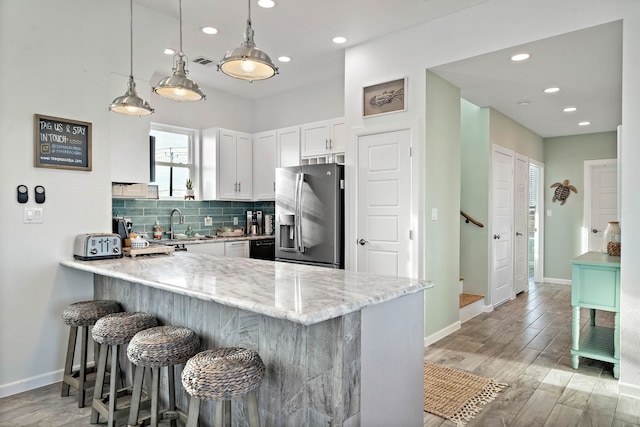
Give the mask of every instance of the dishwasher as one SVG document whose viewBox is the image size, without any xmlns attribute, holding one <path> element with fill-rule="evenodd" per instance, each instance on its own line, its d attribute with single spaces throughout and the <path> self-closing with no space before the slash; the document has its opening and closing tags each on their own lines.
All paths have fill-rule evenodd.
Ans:
<svg viewBox="0 0 640 427">
<path fill-rule="evenodd" d="M 275 239 L 260 239 L 256 240 L 250 240 L 250 258 L 259 259 L 269 260 L 273 261 L 275 258 Z"/>
</svg>

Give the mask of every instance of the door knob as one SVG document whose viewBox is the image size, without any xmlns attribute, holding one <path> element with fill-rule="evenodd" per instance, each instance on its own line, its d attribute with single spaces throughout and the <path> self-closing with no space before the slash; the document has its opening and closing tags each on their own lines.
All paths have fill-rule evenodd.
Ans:
<svg viewBox="0 0 640 427">
<path fill-rule="evenodd" d="M 364 245 L 370 242 L 366 241 L 368 240 L 363 239 L 359 239 L 358 242 L 360 245 Z"/>
<path fill-rule="evenodd" d="M 593 227 L 592 232 L 595 234 L 599 232 L 599 230 L 598 230 L 594 228 Z"/>
<path fill-rule="evenodd" d="M 493 238 L 496 239 L 500 239 L 500 235 L 498 234 L 494 234 Z"/>
<path fill-rule="evenodd" d="M 516 232 L 516 236 L 523 236 L 523 234 L 519 232 Z"/>
</svg>

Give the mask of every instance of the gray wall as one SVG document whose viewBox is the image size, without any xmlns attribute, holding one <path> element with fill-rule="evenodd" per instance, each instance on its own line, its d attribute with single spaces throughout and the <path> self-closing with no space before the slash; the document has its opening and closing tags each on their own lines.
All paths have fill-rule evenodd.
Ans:
<svg viewBox="0 0 640 427">
<path fill-rule="evenodd" d="M 583 252 L 581 243 L 582 233 L 584 202 L 584 160 L 609 159 L 617 157 L 617 136 L 614 132 L 550 138 L 544 140 L 545 186 L 545 210 L 552 212 L 552 217 L 547 217 L 545 212 L 545 227 L 544 278 L 571 280 L 571 269 L 570 260 Z M 562 207 L 558 201 L 553 204 L 552 199 L 555 189 L 551 189 L 550 185 L 557 182 L 562 182 L 566 179 L 570 180 L 570 184 L 576 187 L 579 193 L 572 193 Z"/>
</svg>

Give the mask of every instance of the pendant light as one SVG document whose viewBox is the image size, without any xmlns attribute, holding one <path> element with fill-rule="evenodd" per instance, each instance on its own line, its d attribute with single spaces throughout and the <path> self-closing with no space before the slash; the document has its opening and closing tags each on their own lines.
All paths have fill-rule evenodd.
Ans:
<svg viewBox="0 0 640 427">
<path fill-rule="evenodd" d="M 130 60 L 131 70 L 128 85 L 128 89 L 125 95 L 116 98 L 109 107 L 110 111 L 121 114 L 136 116 L 145 116 L 153 113 L 154 109 L 150 107 L 149 103 L 145 101 L 136 94 L 135 85 L 133 74 L 133 0 L 130 0 Z"/>
<path fill-rule="evenodd" d="M 273 63 L 268 55 L 256 47 L 254 41 L 254 32 L 251 26 L 251 9 L 250 4 L 251 0 L 247 0 L 249 5 L 248 10 L 249 11 L 246 29 L 244 35 L 244 40 L 240 46 L 227 52 L 223 58 L 218 64 L 218 70 L 229 76 L 236 78 L 250 81 L 267 79 L 272 77 L 278 73 L 278 69 Z"/>
<path fill-rule="evenodd" d="M 198 101 L 206 98 L 197 84 L 187 77 L 188 72 L 184 58 L 186 58 L 182 50 L 182 0 L 179 0 L 180 18 L 180 51 L 174 56 L 175 66 L 173 69 L 173 75 L 163 78 L 153 90 L 159 95 L 178 101 Z"/>
</svg>

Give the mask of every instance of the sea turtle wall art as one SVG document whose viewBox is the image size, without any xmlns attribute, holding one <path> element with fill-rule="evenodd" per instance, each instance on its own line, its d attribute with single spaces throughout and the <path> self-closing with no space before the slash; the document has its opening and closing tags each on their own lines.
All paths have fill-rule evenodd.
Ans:
<svg viewBox="0 0 640 427">
<path fill-rule="evenodd" d="M 564 205 L 571 192 L 577 193 L 577 189 L 573 186 L 569 184 L 569 180 L 564 180 L 562 184 L 558 182 L 551 185 L 550 188 L 556 187 L 552 201 L 553 203 L 557 200 L 561 201 L 560 205 Z"/>
</svg>

